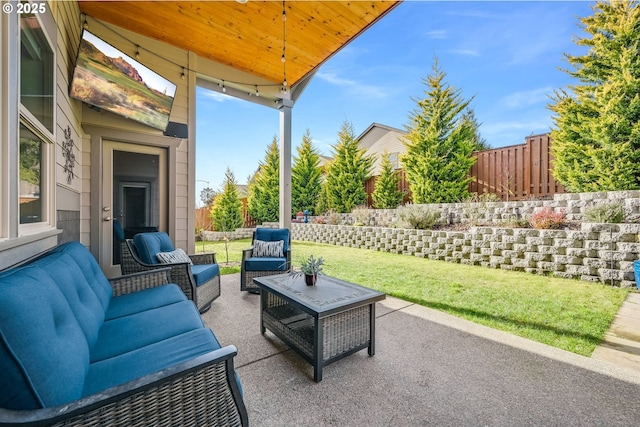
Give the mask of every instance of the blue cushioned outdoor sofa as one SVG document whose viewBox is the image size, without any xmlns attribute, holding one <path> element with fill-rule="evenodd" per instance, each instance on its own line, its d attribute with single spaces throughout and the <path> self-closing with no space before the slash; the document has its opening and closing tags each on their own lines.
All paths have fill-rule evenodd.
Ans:
<svg viewBox="0 0 640 427">
<path fill-rule="evenodd" d="M 0 425 L 102 425 L 106 426 L 215 425 L 234 426 L 249 425 L 240 385 L 233 366 L 233 359 L 237 352 L 234 346 L 221 347 L 213 332 L 204 326 L 196 307 L 175 284 L 168 284 L 168 269 L 150 271 L 108 280 L 89 251 L 77 241 L 56 247 L 38 258 L 0 273 Z"/>
</svg>

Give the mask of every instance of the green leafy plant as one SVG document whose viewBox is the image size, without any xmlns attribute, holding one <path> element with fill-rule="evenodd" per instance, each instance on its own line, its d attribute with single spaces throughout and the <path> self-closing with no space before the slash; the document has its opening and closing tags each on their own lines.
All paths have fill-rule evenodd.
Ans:
<svg viewBox="0 0 640 427">
<path fill-rule="evenodd" d="M 398 209 L 398 218 L 400 222 L 411 228 L 418 229 L 430 229 L 440 222 L 441 218 L 440 213 L 437 211 L 421 205 L 407 204 Z"/>
<path fill-rule="evenodd" d="M 541 209 L 533 213 L 533 214 L 529 222 L 533 228 L 540 229 L 556 229 L 561 227 L 565 224 L 566 215 L 565 211 L 561 210 L 557 212 L 547 206 L 546 206 Z"/>
<path fill-rule="evenodd" d="M 624 221 L 625 217 L 624 206 L 618 203 L 612 203 L 610 204 L 606 204 L 594 206 L 586 210 L 585 215 L 586 219 L 590 222 L 603 223 L 620 223 Z"/>
<path fill-rule="evenodd" d="M 315 258 L 311 255 L 302 261 L 300 268 L 302 272 L 306 275 L 317 275 L 323 271 L 324 259 L 321 257 Z"/>
</svg>

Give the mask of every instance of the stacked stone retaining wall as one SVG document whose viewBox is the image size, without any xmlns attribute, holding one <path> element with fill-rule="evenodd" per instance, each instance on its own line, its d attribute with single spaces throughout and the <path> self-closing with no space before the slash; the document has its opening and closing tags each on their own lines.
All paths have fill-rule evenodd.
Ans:
<svg viewBox="0 0 640 427">
<path fill-rule="evenodd" d="M 550 274 L 555 276 L 609 284 L 615 286 L 634 287 L 633 261 L 639 258 L 640 248 L 638 236 L 640 224 L 608 224 L 584 223 L 580 230 L 548 230 L 490 227 L 472 227 L 467 231 L 438 231 L 380 227 L 292 223 L 292 239 L 298 240 L 375 250 L 465 264 L 542 274 Z"/>
</svg>

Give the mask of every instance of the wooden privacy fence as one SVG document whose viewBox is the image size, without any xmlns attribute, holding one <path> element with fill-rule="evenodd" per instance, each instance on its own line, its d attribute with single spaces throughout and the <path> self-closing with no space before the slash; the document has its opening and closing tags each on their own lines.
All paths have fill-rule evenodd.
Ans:
<svg viewBox="0 0 640 427">
<path fill-rule="evenodd" d="M 411 202 L 411 193 L 409 189 L 409 183 L 407 180 L 405 171 L 399 168 L 396 172 L 400 175 L 400 179 L 397 186 L 398 190 L 404 192 L 403 203 Z M 369 207 L 373 207 L 373 201 L 372 194 L 374 190 L 377 176 L 371 176 L 365 183 L 365 190 L 367 194 L 367 203 Z"/>
<path fill-rule="evenodd" d="M 213 231 L 213 225 L 211 221 L 210 214 L 210 207 L 203 207 L 195 209 L 195 225 L 197 229 L 209 231 Z M 242 203 L 243 228 L 248 228 L 255 227 L 256 222 L 250 215 L 248 211 L 247 204 L 247 197 L 240 199 Z"/>
<path fill-rule="evenodd" d="M 547 134 L 526 137 L 524 144 L 486 150 L 473 153 L 477 160 L 470 172 L 472 180 L 469 186 L 469 191 L 477 194 L 490 193 L 498 195 L 502 201 L 511 201 L 550 197 L 557 193 L 565 193 L 564 187 L 555 181 L 552 174 L 553 158 L 550 152 L 551 137 Z M 401 178 L 398 188 L 405 193 L 404 203 L 411 201 L 411 194 L 404 170 L 398 170 Z M 371 177 L 365 184 L 365 190 L 368 196 L 367 202 L 369 206 L 373 206 L 372 194 L 374 190 L 376 177 Z"/>
<path fill-rule="evenodd" d="M 491 193 L 498 195 L 503 201 L 550 197 L 557 193 L 564 193 L 565 189 L 562 185 L 556 182 L 552 174 L 553 158 L 550 152 L 551 137 L 547 134 L 526 137 L 524 144 L 516 145 L 481 151 L 472 154 L 478 158 L 470 173 L 473 180 L 470 184 L 469 191 L 480 194 Z"/>
</svg>

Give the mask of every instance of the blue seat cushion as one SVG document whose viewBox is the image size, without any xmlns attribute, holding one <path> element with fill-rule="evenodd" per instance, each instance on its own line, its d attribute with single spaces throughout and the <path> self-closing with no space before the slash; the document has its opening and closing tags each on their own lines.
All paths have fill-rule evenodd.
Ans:
<svg viewBox="0 0 640 427">
<path fill-rule="evenodd" d="M 0 407 L 17 410 L 35 409 L 60 405 L 80 398 L 89 364 L 89 349 L 85 335 L 69 305 L 64 295 L 45 270 L 35 264 L 12 269 L 0 274 L 0 393 Z"/>
<path fill-rule="evenodd" d="M 194 277 L 197 287 L 205 283 L 206 283 L 220 274 L 219 265 L 217 264 L 196 264 L 191 266 L 191 271 Z"/>
<path fill-rule="evenodd" d="M 82 393 L 83 396 L 88 396 L 114 386 L 145 376 L 220 348 L 220 344 L 211 330 L 204 328 L 200 328 L 134 350 L 120 355 L 91 364 L 87 376 Z"/>
<path fill-rule="evenodd" d="M 167 233 L 163 232 L 151 232 L 149 233 L 142 233 L 136 234 L 133 238 L 133 240 L 139 256 L 142 261 L 147 264 L 158 264 L 159 262 L 156 256 L 157 253 L 162 252 L 170 252 L 174 250 L 173 244 L 170 239 Z"/>
<path fill-rule="evenodd" d="M 289 229 L 278 229 L 264 228 L 260 227 L 255 229 L 255 239 L 269 242 L 278 241 L 282 240 L 284 242 L 283 251 L 285 254 L 289 249 L 290 234 Z"/>
<path fill-rule="evenodd" d="M 286 258 L 253 257 L 252 257 L 245 260 L 244 268 L 248 271 L 287 271 L 287 262 Z"/>
<path fill-rule="evenodd" d="M 177 303 L 106 321 L 100 330 L 98 340 L 91 350 L 90 355 L 91 363 L 117 356 L 184 333 L 204 327 L 202 320 L 192 301 L 183 301 Z"/>
<path fill-rule="evenodd" d="M 186 296 L 178 286 L 174 284 L 168 284 L 118 296 L 112 298 L 108 309 L 105 315 L 105 320 L 109 320 L 122 317 L 172 304 L 178 302 L 187 300 Z"/>
</svg>

